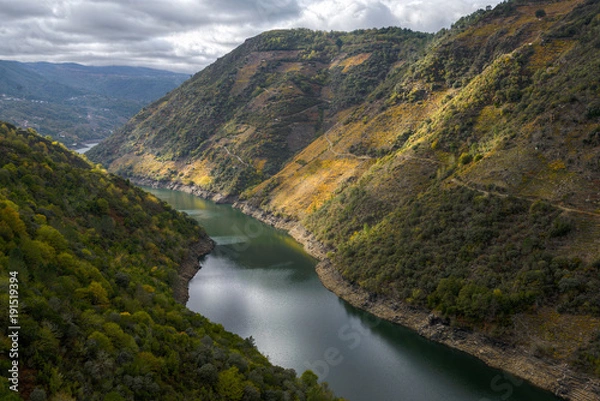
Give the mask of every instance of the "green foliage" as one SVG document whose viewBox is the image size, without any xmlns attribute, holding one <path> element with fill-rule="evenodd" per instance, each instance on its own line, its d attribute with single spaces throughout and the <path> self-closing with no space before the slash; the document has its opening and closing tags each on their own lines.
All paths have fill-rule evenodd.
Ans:
<svg viewBox="0 0 600 401">
<path fill-rule="evenodd" d="M 243 395 L 244 391 L 243 377 L 239 373 L 237 367 L 231 367 L 230 369 L 220 372 L 218 376 L 218 381 L 217 388 L 220 394 L 224 396 L 227 400 L 236 401 L 241 400 Z"/>
<path fill-rule="evenodd" d="M 471 154 L 467 153 L 462 153 L 459 158 L 459 163 L 463 165 L 465 165 L 470 163 L 473 161 L 473 157 Z"/>
<path fill-rule="evenodd" d="M 574 363 L 576 364 L 588 372 L 600 376 L 600 333 L 595 333 L 593 340 L 587 345 L 579 348 L 576 354 Z"/>
<path fill-rule="evenodd" d="M 5 172 L 0 192 L 0 283 L 5 288 L 10 272 L 19 272 L 19 352 L 21 397 L 34 400 L 137 400 L 158 399 L 181 400 L 266 400 L 270 392 L 278 392 L 286 399 L 298 394 L 305 398 L 322 387 L 315 383 L 308 386 L 289 371 L 271 365 L 249 341 L 224 331 L 222 327 L 188 310 L 173 300 L 173 283 L 164 277 L 174 277 L 192 245 L 200 242 L 210 249 L 207 236 L 195 222 L 120 178 L 107 174 L 61 146 L 28 131 L 18 130 L 9 124 L 0 124 L 0 171 Z M 0 367 L 7 370 L 9 342 L 1 341 Z M 6 378 L 1 379 L 0 396 L 3 400 L 18 399 L 8 388 Z M 0 297 L 0 306 L 8 311 L 8 295 L 5 290 Z M 3 330 L 10 326 L 6 313 L 0 319 Z M 337 399 L 331 394 L 326 400 Z"/>
<path fill-rule="evenodd" d="M 319 200 L 301 223 L 333 251 L 328 254 L 347 280 L 371 292 L 426 310 L 437 310 L 454 323 L 512 340 L 514 316 L 535 314 L 539 307 L 570 315 L 597 316 L 600 312 L 598 263 L 587 263 L 599 257 L 592 238 L 582 240 L 582 231 L 595 236 L 598 195 L 589 184 L 600 179 L 598 75 L 600 68 L 600 2 L 592 0 L 542 4 L 552 18 L 534 19 L 533 10 L 541 6 L 541 1 L 511 0 L 467 16 L 433 37 L 395 28 L 349 32 L 272 31 L 252 39 L 199 74 L 179 90 L 145 110 L 113 138 L 90 154 L 127 176 L 178 181 L 174 174 L 157 177 L 152 168 L 117 167 L 138 156 L 157 161 L 199 162 L 211 170 L 207 189 L 233 195 L 241 193 L 254 205 L 302 219 L 306 210 L 292 212 L 284 191 L 287 177 L 307 173 L 306 192 Z M 329 159 L 361 160 L 338 187 L 324 194 L 322 187 L 333 188 L 330 182 L 312 182 Z M 323 138 L 313 143 L 328 127 L 335 127 L 337 155 L 325 148 Z M 590 369 L 596 364 L 595 350 L 582 349 L 581 361 L 591 358 Z M 0 173 L 0 183 L 9 180 L 15 166 L 8 164 Z M 13 231 L 0 226 L 0 235 L 9 242 Z M 38 256 L 53 251 L 33 242 Z M 94 229 L 99 232 L 112 221 L 104 219 Z M 379 134 L 391 133 L 384 148 Z M 230 360 L 243 373 L 243 367 L 235 357 Z M 34 177 L 25 177 L 31 185 L 40 185 Z M 253 186 L 268 181 L 253 195 Z M 304 149 L 301 160 L 292 158 Z M 292 159 L 298 162 L 282 171 Z"/>
<path fill-rule="evenodd" d="M 397 63 L 414 59 L 433 35 L 391 27 L 382 29 L 359 30 L 350 33 L 314 31 L 303 29 L 269 31 L 247 41 L 241 46 L 196 75 L 178 89 L 145 109 L 107 141 L 86 153 L 90 159 L 109 165 L 121 156 L 142 152 L 138 145 L 143 141 L 153 149 L 152 154 L 157 162 L 206 160 L 210 162 L 212 182 L 206 189 L 221 193 L 237 195 L 274 175 L 294 156 L 321 134 L 325 120 L 344 109 L 384 95 L 385 87 L 381 86 L 391 74 L 398 74 Z M 115 172 L 127 177 L 139 178 L 125 167 Z M 154 175 L 153 179 L 177 181 L 178 176 Z M 351 64 L 331 67 L 336 56 Z M 242 127 L 252 127 L 254 134 L 250 136 L 236 130 Z M 366 58 L 361 62 L 350 62 L 354 56 Z M 260 168 L 255 165 L 255 161 L 264 161 Z M 227 150 L 221 145 L 227 142 Z M 327 93 L 333 94 L 331 101 Z"/>
<path fill-rule="evenodd" d="M 573 222 L 560 217 L 557 209 L 545 203 L 530 204 L 517 198 L 483 197 L 468 189 L 441 190 L 433 189 L 411 202 L 384 213 L 379 208 L 379 217 L 371 221 L 372 227 L 360 230 L 357 223 L 372 206 L 359 209 L 351 205 L 371 204 L 368 192 L 354 188 L 338 196 L 308 220 L 308 226 L 324 240 L 336 245 L 339 251 L 334 258 L 336 265 L 344 267 L 342 271 L 345 278 L 373 293 L 394 297 L 415 305 L 439 310 L 445 315 L 477 327 L 489 323 L 509 325 L 514 314 L 542 305 L 557 307 L 564 312 L 600 315 L 600 298 L 596 292 L 600 285 L 597 268 L 583 264 L 580 260 L 563 258 L 548 252 L 550 241 L 567 235 L 572 228 Z M 328 232 L 340 233 L 329 239 Z"/>
<path fill-rule="evenodd" d="M 0 99 L 0 119 L 21 124 L 25 121 L 32 123 L 31 116 L 36 116 L 36 128 L 45 135 L 49 135 L 69 145 L 76 142 L 107 137 L 112 131 L 124 123 L 150 101 L 157 99 L 186 80 L 188 75 L 134 67 L 91 67 L 75 64 L 23 63 L 11 61 L 0 61 L 0 81 L 5 97 Z"/>
</svg>

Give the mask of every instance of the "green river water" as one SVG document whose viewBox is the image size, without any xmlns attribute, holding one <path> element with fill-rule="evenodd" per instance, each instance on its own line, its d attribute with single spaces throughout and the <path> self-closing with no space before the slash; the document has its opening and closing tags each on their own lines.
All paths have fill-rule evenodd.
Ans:
<svg viewBox="0 0 600 401">
<path fill-rule="evenodd" d="M 188 307 L 243 337 L 253 337 L 259 350 L 275 364 L 295 369 L 299 374 L 310 368 L 339 395 L 353 401 L 557 401 L 556 397 L 502 372 L 488 367 L 476 358 L 425 339 L 408 329 L 376 318 L 347 304 L 323 287 L 314 270 L 317 261 L 304 252 L 302 247 L 286 234 L 247 216 L 227 205 L 219 205 L 184 193 L 161 189 L 144 188 L 178 209 L 198 220 L 216 242 L 216 249 L 201 261 L 202 268 L 191 282 Z"/>
</svg>

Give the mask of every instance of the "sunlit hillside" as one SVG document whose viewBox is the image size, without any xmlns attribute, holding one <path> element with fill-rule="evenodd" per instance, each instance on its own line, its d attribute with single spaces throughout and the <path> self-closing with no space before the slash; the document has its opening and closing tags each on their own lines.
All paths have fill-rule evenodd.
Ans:
<svg viewBox="0 0 600 401">
<path fill-rule="evenodd" d="M 569 0 L 553 2 L 514 0 L 460 19 L 449 29 L 432 36 L 395 28 L 344 33 L 298 30 L 268 32 L 253 38 L 141 113 L 89 155 L 108 169 L 130 179 L 196 186 L 208 193 L 224 195 L 288 222 L 296 221 L 330 249 L 329 260 L 346 282 L 369 293 L 372 299 L 386 299 L 440 316 L 449 325 L 479 332 L 545 360 L 563 363 L 588 374 L 600 376 L 600 132 L 600 2 L 589 0 Z"/>
</svg>

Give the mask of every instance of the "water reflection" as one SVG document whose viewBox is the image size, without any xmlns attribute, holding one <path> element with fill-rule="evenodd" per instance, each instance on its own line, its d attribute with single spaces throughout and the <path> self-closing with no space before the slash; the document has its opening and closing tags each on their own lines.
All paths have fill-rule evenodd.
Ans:
<svg viewBox="0 0 600 401">
<path fill-rule="evenodd" d="M 555 397 L 520 381 L 514 381 L 470 356 L 424 339 L 408 329 L 378 319 L 342 301 L 322 286 L 314 271 L 316 261 L 304 252 L 299 244 L 283 233 L 260 223 L 227 206 L 214 204 L 186 194 L 163 190 L 151 190 L 178 209 L 187 211 L 202 224 L 219 245 L 202 262 L 203 267 L 190 284 L 190 299 L 187 306 L 243 337 L 253 336 L 258 347 L 273 363 L 302 372 L 309 368 L 327 381 L 335 392 L 351 401 L 421 401 L 557 401 Z"/>
</svg>

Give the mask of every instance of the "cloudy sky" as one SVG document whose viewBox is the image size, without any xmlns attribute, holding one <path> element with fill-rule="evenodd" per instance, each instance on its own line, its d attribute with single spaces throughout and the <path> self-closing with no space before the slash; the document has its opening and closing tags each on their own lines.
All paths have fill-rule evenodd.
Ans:
<svg viewBox="0 0 600 401">
<path fill-rule="evenodd" d="M 349 30 L 374 27 L 399 26 L 421 31 L 434 32 L 451 24 L 459 18 L 487 5 L 496 5 L 500 0 L 0 0 L 0 59 L 28 61 L 75 62 L 90 65 L 127 65 L 151 67 L 189 73 L 196 72 L 242 43 L 245 39 L 270 29 L 302 27 L 323 30 Z"/>
</svg>

